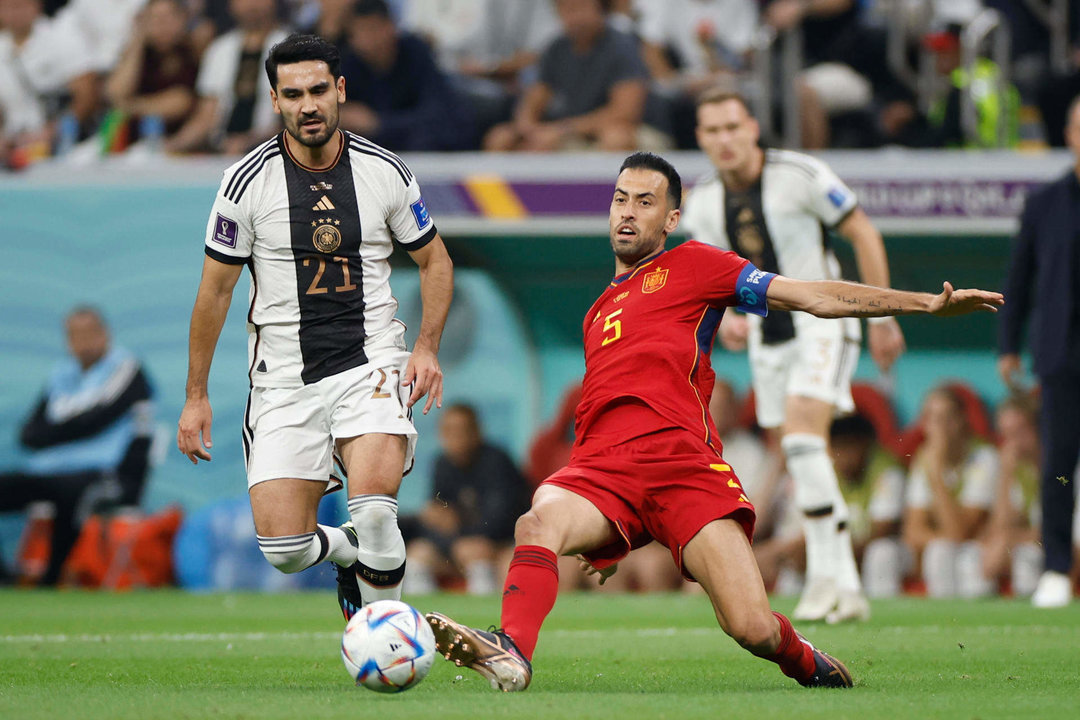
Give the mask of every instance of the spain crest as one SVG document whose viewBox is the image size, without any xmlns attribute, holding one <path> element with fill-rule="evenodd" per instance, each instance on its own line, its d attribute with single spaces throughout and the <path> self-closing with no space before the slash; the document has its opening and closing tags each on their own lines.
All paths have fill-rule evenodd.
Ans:
<svg viewBox="0 0 1080 720">
<path fill-rule="evenodd" d="M 655 292 L 663 288 L 666 283 L 669 270 L 667 269 L 658 268 L 651 272 L 644 274 L 642 288 L 642 292 L 647 294 Z"/>
</svg>

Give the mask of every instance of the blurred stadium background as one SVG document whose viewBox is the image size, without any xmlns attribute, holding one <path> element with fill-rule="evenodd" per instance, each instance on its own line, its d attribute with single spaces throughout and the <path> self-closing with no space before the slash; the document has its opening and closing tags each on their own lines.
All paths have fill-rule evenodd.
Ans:
<svg viewBox="0 0 1080 720">
<path fill-rule="evenodd" d="M 218 348 L 209 386 L 215 414 L 214 462 L 194 467 L 175 450 L 175 423 L 183 402 L 188 319 L 197 286 L 206 218 L 223 169 L 236 158 L 209 153 L 164 153 L 159 136 L 121 144 L 99 110 L 93 121 L 80 117 L 79 138 L 62 136 L 71 110 L 52 105 L 39 134 L 7 133 L 4 158 L 11 171 L 0 173 L 0 227 L 3 251 L 0 278 L 0 468 L 17 466 L 22 456 L 16 440 L 19 425 L 38 395 L 53 362 L 63 355 L 62 319 L 71 306 L 88 302 L 103 309 L 116 341 L 143 359 L 156 389 L 159 431 L 154 468 L 142 503 L 148 512 L 178 503 L 189 518 L 217 504 L 247 521 L 240 424 L 247 391 L 244 275 Z M 880 0 L 842 3 L 862 29 L 881 33 L 891 73 L 918 114 L 929 118 L 940 91 L 956 90 L 958 139 L 950 148 L 904 147 L 896 140 L 865 132 L 887 98 L 871 98 L 859 112 L 833 119 L 832 148 L 816 151 L 855 191 L 865 209 L 885 235 L 895 287 L 934 291 L 945 278 L 962 287 L 999 288 L 1007 266 L 1010 241 L 1027 191 L 1065 172 L 1073 161 L 1067 151 L 1050 147 L 1061 138 L 1054 110 L 1076 85 L 1074 4 L 1057 0 L 934 2 Z M 457 266 L 457 290 L 442 349 L 447 402 L 466 401 L 478 407 L 489 436 L 524 463 L 531 441 L 557 410 L 563 394 L 582 374 L 580 317 L 611 275 L 606 216 L 614 174 L 625 153 L 587 152 L 532 154 L 416 152 L 400 149 L 420 181 L 427 203 Z M 962 379 L 991 404 L 1006 394 L 995 373 L 995 323 L 990 315 L 943 324 L 919 319 L 902 320 L 909 348 L 892 376 L 880 377 L 864 351 L 856 377 L 878 384 L 893 400 L 902 423 L 912 422 L 925 391 L 947 379 Z M 805 138 L 792 84 L 806 65 L 802 29 L 770 27 L 767 2 L 746 1 L 758 18 L 733 70 L 753 98 L 771 142 L 798 149 Z M 937 32 L 954 33 L 962 62 L 974 73 L 979 58 L 997 65 L 989 81 L 952 87 L 934 74 L 932 53 L 921 39 Z M 83 0 L 52 1 L 40 9 L 86 30 L 90 18 L 112 13 L 108 26 L 130 34 L 144 0 L 102 2 L 90 17 Z M 432 458 L 437 450 L 433 415 L 416 420 L 421 439 L 416 468 L 401 488 L 402 512 L 416 511 L 428 496 Z M 418 282 L 412 264 L 402 255 L 391 278 L 404 321 L 415 328 L 419 314 Z M 284 23 L 318 29 L 320 14 L 344 2 L 278 2 L 277 18 Z M 682 142 L 674 120 L 669 134 L 678 148 L 665 152 L 689 184 L 708 170 L 707 159 Z M 228 28 L 230 2 L 192 2 L 189 26 L 218 22 L 217 33 Z M 745 357 L 715 352 L 716 371 L 744 391 L 749 380 Z M 22 528 L 22 518 L 7 516 L 0 525 L 0 538 L 10 563 Z M 615 3 L 620 25 L 633 30 L 636 3 Z M 850 277 L 856 277 L 849 247 L 836 243 Z M 390 3 L 398 19 L 408 16 L 408 0 Z M 213 580 L 190 569 L 195 586 Z M 1011 110 L 1005 97 L 1014 91 L 1021 101 Z M 107 59 L 92 71 L 107 78 Z M 36 0 L 0 0 L 7 5 Z"/>
</svg>

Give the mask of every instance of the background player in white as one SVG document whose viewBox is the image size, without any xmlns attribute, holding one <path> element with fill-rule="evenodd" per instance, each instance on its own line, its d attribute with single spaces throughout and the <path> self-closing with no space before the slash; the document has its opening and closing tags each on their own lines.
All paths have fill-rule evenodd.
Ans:
<svg viewBox="0 0 1080 720">
<path fill-rule="evenodd" d="M 266 64 L 274 110 L 283 117 L 286 130 L 255 149 L 225 173 L 208 225 L 203 273 L 191 320 L 187 398 L 179 423 L 178 446 L 194 463 L 210 459 L 212 417 L 206 378 L 239 274 L 246 264 L 253 274 L 248 322 L 251 389 L 244 427 L 249 493 L 260 550 L 282 572 L 297 572 L 328 558 L 338 565 L 339 602 L 347 618 L 363 603 L 399 596 L 406 552 L 397 521 L 396 495 L 404 472 L 411 466 L 416 433 L 411 421 L 411 406 L 427 395 L 424 412 L 441 403 L 443 376 L 436 356 L 452 293 L 452 262 L 424 206 L 416 180 L 399 158 L 361 137 L 338 130 L 339 107 L 347 99 L 336 48 L 318 37 L 294 35 L 272 48 Z M 407 250 L 420 269 L 423 317 L 411 355 L 404 344 L 404 325 L 393 317 L 398 305 L 391 294 L 389 258 L 393 243 Z M 338 529 L 316 524 L 320 497 L 343 482 L 334 472 L 335 460 L 347 470 L 350 522 Z"/>
<path fill-rule="evenodd" d="M 759 125 L 742 96 L 717 90 L 703 94 L 697 106 L 697 141 L 717 170 L 698 183 L 687 201 L 684 218 L 689 237 L 740 253 L 762 270 L 804 280 L 827 280 L 840 278 L 839 264 L 831 250 L 825 228 L 832 228 L 853 244 L 862 282 L 881 287 L 890 287 L 888 266 L 882 237 L 858 205 L 854 195 L 827 166 L 810 155 L 761 148 Z M 835 411 L 853 411 L 849 384 L 859 352 L 860 330 L 857 318 L 823 319 L 797 312 L 771 313 L 766 320 L 728 313 L 721 325 L 721 341 L 730 350 L 749 349 L 758 420 L 761 427 L 780 430 L 783 451 L 795 484 L 795 501 L 804 516 L 807 563 L 806 585 L 793 615 L 794 619 L 839 621 L 869 618 L 869 607 L 864 597 L 847 527 L 848 514 L 827 449 L 829 427 Z M 874 318 L 869 325 L 869 348 L 876 363 L 885 372 L 904 350 L 904 338 L 894 318 Z"/>
</svg>

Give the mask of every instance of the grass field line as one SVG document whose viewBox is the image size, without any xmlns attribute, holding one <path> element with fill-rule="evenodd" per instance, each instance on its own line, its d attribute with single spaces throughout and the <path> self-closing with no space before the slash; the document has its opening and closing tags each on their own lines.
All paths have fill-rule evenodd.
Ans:
<svg viewBox="0 0 1080 720">
<path fill-rule="evenodd" d="M 160 633 L 139 633 L 69 634 L 65 633 L 43 634 L 0 635 L 0 644 L 50 644 L 118 642 L 138 643 L 147 642 L 167 642 L 182 643 L 297 640 L 295 641 L 332 639 L 339 635 L 335 632 L 279 632 Z M 1080 627 L 1032 626 L 951 626 L 935 624 L 916 626 L 873 626 L 851 625 L 828 628 L 832 632 L 840 630 L 855 634 L 883 633 L 888 634 L 928 634 L 937 636 L 945 632 L 982 635 L 1045 635 L 1080 634 Z M 719 627 L 704 627 L 684 628 L 666 627 L 662 628 L 639 628 L 631 630 L 593 629 L 554 629 L 542 632 L 544 637 L 571 638 L 600 638 L 616 634 L 643 637 L 710 636 L 720 633 Z"/>
</svg>

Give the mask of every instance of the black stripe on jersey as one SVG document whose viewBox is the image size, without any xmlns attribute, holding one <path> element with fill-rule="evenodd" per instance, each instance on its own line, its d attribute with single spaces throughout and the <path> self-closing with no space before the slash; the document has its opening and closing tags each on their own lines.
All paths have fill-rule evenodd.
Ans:
<svg viewBox="0 0 1080 720">
<path fill-rule="evenodd" d="M 236 265 L 246 264 L 250 258 L 244 257 L 240 257 L 228 255 L 220 252 L 215 249 L 208 246 L 204 246 L 204 251 L 206 255 L 216 260 L 225 264 Z"/>
<path fill-rule="evenodd" d="M 397 172 L 406 186 L 408 186 L 413 177 L 411 173 L 401 160 L 389 153 L 376 146 L 369 144 L 362 144 L 356 141 L 354 135 L 349 144 L 350 149 L 363 154 L 382 159 L 391 165 Z"/>
<path fill-rule="evenodd" d="M 263 161 L 268 153 L 274 150 L 277 146 L 277 138 L 276 137 L 261 145 L 249 154 L 241 166 L 234 174 L 229 183 L 226 189 L 225 196 L 231 200 L 238 187 L 248 173 L 254 171 Z"/>
<path fill-rule="evenodd" d="M 741 256 L 748 259 L 760 270 L 772 273 L 780 273 L 774 244 L 764 218 L 762 195 L 762 184 L 760 176 L 751 188 L 743 192 L 725 191 L 723 208 L 726 233 L 734 250 Z M 762 339 L 765 344 L 778 344 L 796 337 L 791 312 L 771 310 L 762 320 Z"/>
<path fill-rule="evenodd" d="M 296 271 L 299 312 L 299 342 L 303 364 L 301 380 L 308 384 L 367 363 L 365 348 L 363 269 L 361 255 L 362 232 L 350 155 L 343 152 L 338 163 L 326 171 L 309 171 L 287 158 L 284 166 L 290 213 L 291 245 Z M 316 210 L 324 193 L 332 200 L 333 209 Z M 332 185 L 332 190 L 321 189 Z"/>
<path fill-rule="evenodd" d="M 377 153 L 391 162 L 402 171 L 410 182 L 414 177 L 408 167 L 401 158 L 388 150 L 359 135 L 349 133 L 350 142 Z"/>
<path fill-rule="evenodd" d="M 392 238 L 392 241 L 395 246 L 410 252 L 414 252 L 420 250 L 432 241 L 437 233 L 437 229 L 433 223 L 432 226 L 419 238 L 411 243 L 405 244 L 400 243 L 396 238 Z"/>
<path fill-rule="evenodd" d="M 281 155 L 280 149 L 276 149 L 266 154 L 258 166 L 253 171 L 249 173 L 243 183 L 238 189 L 233 200 L 234 203 L 238 203 L 246 190 L 250 184 L 268 164 L 272 159 Z"/>
</svg>

